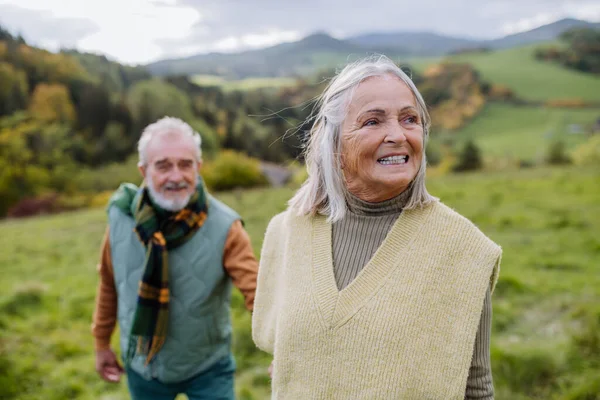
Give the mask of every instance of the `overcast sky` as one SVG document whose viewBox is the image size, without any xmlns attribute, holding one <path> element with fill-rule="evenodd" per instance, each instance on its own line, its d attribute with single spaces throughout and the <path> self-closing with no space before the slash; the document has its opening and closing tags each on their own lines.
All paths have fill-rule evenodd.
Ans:
<svg viewBox="0 0 600 400">
<path fill-rule="evenodd" d="M 566 17 L 600 21 L 600 0 L 397 0 L 186 0 L 0 0 L 0 25 L 14 33 L 21 33 L 29 43 L 52 50 L 64 47 L 105 54 L 112 59 L 129 64 L 145 63 L 164 58 L 177 57 L 212 51 L 234 51 L 267 46 L 286 41 L 296 40 L 316 31 L 325 31 L 339 38 L 367 32 L 406 31 L 428 31 L 462 37 L 488 39 L 533 28 Z"/>
</svg>

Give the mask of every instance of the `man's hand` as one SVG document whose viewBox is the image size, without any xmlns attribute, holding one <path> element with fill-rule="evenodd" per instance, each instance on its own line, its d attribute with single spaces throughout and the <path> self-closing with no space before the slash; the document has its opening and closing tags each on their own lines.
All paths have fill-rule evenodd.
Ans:
<svg viewBox="0 0 600 400">
<path fill-rule="evenodd" d="M 122 367 L 119 363 L 114 353 L 110 348 L 106 350 L 100 350 L 96 352 L 96 370 L 102 379 L 108 382 L 112 383 L 116 383 L 120 382 L 120 378 L 124 371 Z"/>
</svg>

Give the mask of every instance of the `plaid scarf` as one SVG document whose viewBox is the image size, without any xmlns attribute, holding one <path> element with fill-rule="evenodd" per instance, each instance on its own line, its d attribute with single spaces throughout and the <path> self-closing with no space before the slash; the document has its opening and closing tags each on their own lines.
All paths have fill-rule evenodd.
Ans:
<svg viewBox="0 0 600 400">
<path fill-rule="evenodd" d="M 164 344 L 167 333 L 169 305 L 168 256 L 168 250 L 178 247 L 190 239 L 203 224 L 207 216 L 208 206 L 205 191 L 201 179 L 196 190 L 185 209 L 172 213 L 159 209 L 151 200 L 147 187 L 141 187 L 142 192 L 133 209 L 133 198 L 127 195 L 131 200 L 129 204 L 121 199 L 113 202 L 122 209 L 127 207 L 127 213 L 134 217 L 136 224 L 135 230 L 139 239 L 146 248 L 146 257 L 143 275 L 139 283 L 138 300 L 130 334 L 128 352 L 125 358 L 125 364 L 129 365 L 136 353 L 146 356 L 146 365 L 150 362 Z M 133 185 L 124 185 L 119 189 L 131 190 Z M 119 195 L 114 195 L 114 199 L 119 199 Z"/>
</svg>

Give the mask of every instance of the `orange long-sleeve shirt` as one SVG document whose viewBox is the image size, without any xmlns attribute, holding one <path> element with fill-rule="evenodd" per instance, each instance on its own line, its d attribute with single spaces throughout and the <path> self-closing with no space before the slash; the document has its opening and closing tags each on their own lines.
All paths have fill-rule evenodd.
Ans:
<svg viewBox="0 0 600 400">
<path fill-rule="evenodd" d="M 249 236 L 239 220 L 232 224 L 225 243 L 223 258 L 223 266 L 226 272 L 231 278 L 233 283 L 241 292 L 245 299 L 245 305 L 249 310 L 253 310 L 258 264 L 253 252 Z M 117 293 L 115 285 L 109 237 L 109 228 L 107 228 L 103 241 L 98 269 L 100 280 L 98 286 L 92 326 L 92 332 L 95 339 L 96 350 L 104 350 L 110 348 L 110 341 L 117 319 Z"/>
</svg>

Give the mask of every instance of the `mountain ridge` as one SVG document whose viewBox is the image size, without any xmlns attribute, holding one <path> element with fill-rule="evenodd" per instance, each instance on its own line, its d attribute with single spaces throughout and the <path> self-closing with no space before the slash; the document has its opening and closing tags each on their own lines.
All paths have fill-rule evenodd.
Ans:
<svg viewBox="0 0 600 400">
<path fill-rule="evenodd" d="M 145 66 L 153 75 L 180 75 L 211 74 L 234 78 L 254 77 L 275 77 L 300 75 L 314 71 L 315 67 L 328 67 L 337 65 L 348 60 L 349 55 L 359 57 L 371 54 L 385 54 L 393 58 L 412 56 L 440 56 L 454 52 L 482 48 L 493 49 L 502 49 L 555 40 L 566 30 L 576 27 L 588 27 L 600 30 L 600 24 L 576 19 L 567 18 L 526 31 L 499 38 L 482 40 L 452 36 L 427 31 L 385 32 L 372 32 L 341 39 L 335 38 L 323 31 L 315 32 L 295 42 L 287 42 L 264 48 L 247 50 L 236 53 L 223 53 L 215 52 L 156 61 Z"/>
</svg>

